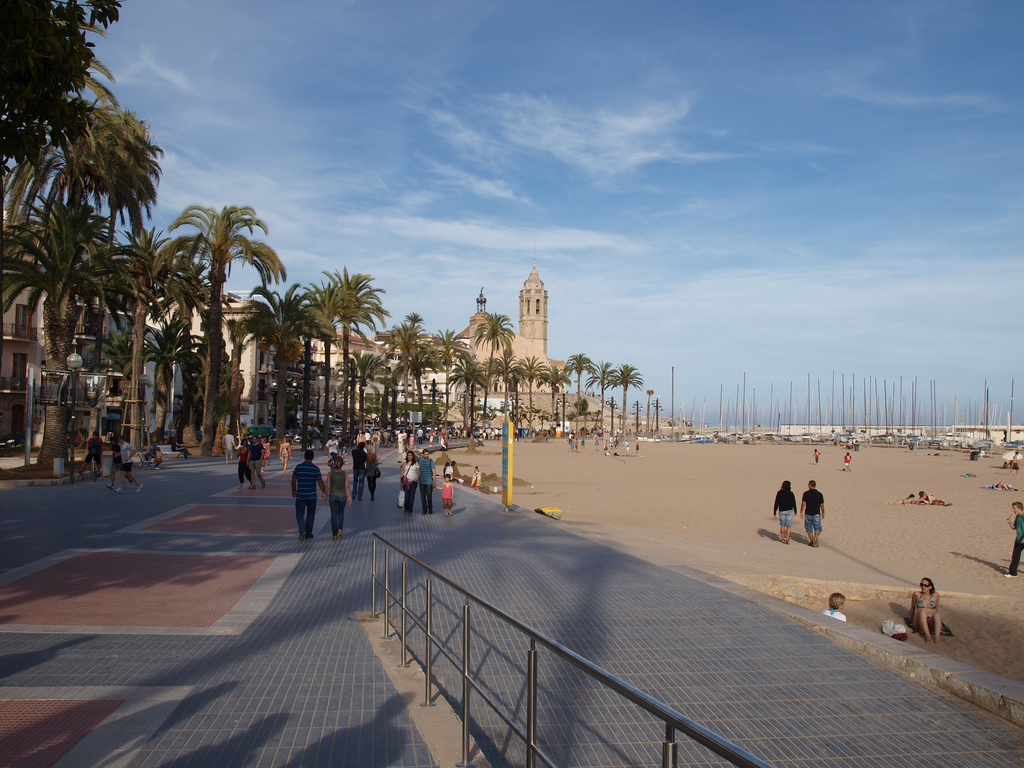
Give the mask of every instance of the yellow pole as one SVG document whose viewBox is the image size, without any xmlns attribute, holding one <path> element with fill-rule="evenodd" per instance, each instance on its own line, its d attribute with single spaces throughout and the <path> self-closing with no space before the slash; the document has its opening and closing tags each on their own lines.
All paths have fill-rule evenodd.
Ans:
<svg viewBox="0 0 1024 768">
<path fill-rule="evenodd" d="M 506 509 L 512 505 L 513 467 L 513 450 L 514 428 L 513 424 L 509 422 L 505 422 L 502 426 L 503 445 L 502 460 L 502 502 Z"/>
</svg>

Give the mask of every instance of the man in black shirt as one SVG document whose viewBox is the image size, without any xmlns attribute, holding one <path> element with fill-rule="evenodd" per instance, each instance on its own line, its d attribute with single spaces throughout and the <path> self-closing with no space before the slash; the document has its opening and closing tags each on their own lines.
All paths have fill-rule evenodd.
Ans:
<svg viewBox="0 0 1024 768">
<path fill-rule="evenodd" d="M 360 441 L 357 446 L 351 452 L 353 475 L 352 499 L 362 500 L 367 454 L 364 441 Z"/>
<path fill-rule="evenodd" d="M 816 488 L 816 484 L 813 480 L 808 482 L 808 490 L 803 493 L 800 512 L 805 524 L 805 530 L 808 536 L 810 546 L 817 548 L 819 544 L 818 540 L 820 536 L 825 509 L 823 496 Z"/>
</svg>

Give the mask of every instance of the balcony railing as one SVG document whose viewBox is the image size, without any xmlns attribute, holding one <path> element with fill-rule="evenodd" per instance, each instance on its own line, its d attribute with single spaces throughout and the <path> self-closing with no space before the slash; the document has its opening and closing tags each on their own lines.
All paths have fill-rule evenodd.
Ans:
<svg viewBox="0 0 1024 768">
<path fill-rule="evenodd" d="M 2 327 L 4 337 L 22 339 L 33 341 L 38 341 L 38 328 L 26 324 L 14 323 L 4 323 Z"/>
<path fill-rule="evenodd" d="M 22 392 L 26 391 L 28 378 L 26 377 L 0 377 L 0 391 L 9 392 Z"/>
</svg>

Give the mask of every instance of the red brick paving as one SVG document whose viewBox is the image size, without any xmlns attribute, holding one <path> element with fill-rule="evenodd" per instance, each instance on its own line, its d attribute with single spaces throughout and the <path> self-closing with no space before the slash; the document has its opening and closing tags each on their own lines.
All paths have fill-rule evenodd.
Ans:
<svg viewBox="0 0 1024 768">
<path fill-rule="evenodd" d="M 278 507 L 260 507 L 236 503 L 223 505 L 211 504 L 200 505 L 147 527 L 146 531 L 163 531 L 246 534 L 264 534 L 293 533 L 295 528 L 294 505 Z"/>
<path fill-rule="evenodd" d="M 14 701 L 0 701 L 0 764 L 6 768 L 50 768 L 122 704 L 121 700 L 18 700 Z"/>
<path fill-rule="evenodd" d="M 97 552 L 78 555 L 0 588 L 0 624 L 18 624 L 56 626 L 209 627 L 231 609 L 273 562 L 274 557 L 178 555 Z"/>
</svg>

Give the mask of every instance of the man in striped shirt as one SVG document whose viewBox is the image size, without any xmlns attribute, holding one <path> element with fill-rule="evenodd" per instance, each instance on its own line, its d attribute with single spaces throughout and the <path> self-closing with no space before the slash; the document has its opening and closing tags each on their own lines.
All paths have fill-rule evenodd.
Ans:
<svg viewBox="0 0 1024 768">
<path fill-rule="evenodd" d="M 318 484 L 322 494 L 326 494 L 327 490 L 320 470 L 313 462 L 315 454 L 311 449 L 304 452 L 304 461 L 294 468 L 291 480 L 292 495 L 295 500 L 296 517 L 300 540 L 314 538 L 312 531 L 316 509 Z"/>
</svg>

